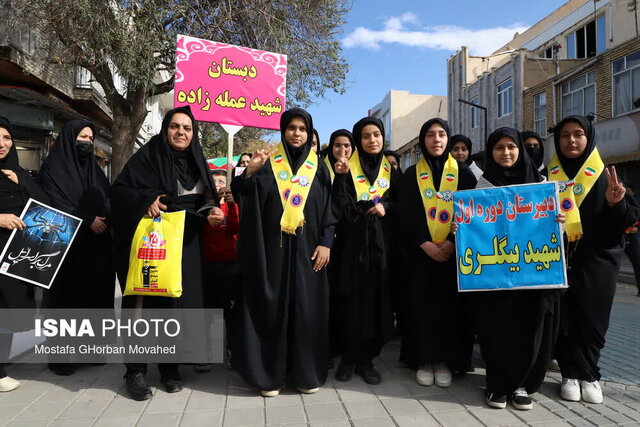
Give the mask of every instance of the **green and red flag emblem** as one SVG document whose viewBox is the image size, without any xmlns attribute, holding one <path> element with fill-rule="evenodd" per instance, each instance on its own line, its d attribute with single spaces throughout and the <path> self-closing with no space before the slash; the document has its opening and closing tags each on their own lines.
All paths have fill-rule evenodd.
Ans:
<svg viewBox="0 0 640 427">
<path fill-rule="evenodd" d="M 372 195 L 373 194 L 377 192 L 377 188 L 375 186 L 371 186 L 369 189 L 369 191 Z"/>
<path fill-rule="evenodd" d="M 282 162 L 283 158 L 283 156 L 279 154 L 274 157 L 274 161 L 277 163 L 278 163 Z"/>
<path fill-rule="evenodd" d="M 429 175 L 428 173 L 421 173 L 420 175 L 420 179 L 423 180 L 424 180 L 428 179 Z"/>
<path fill-rule="evenodd" d="M 559 173 L 560 169 L 560 167 L 556 165 L 557 166 L 553 166 L 550 170 L 551 175 L 552 174 L 556 174 Z"/>
<path fill-rule="evenodd" d="M 591 177 L 595 175 L 596 174 L 596 170 L 590 167 L 586 167 L 584 171 L 584 174 L 589 177 Z"/>
<path fill-rule="evenodd" d="M 366 179 L 365 175 L 358 175 L 356 178 L 356 179 L 359 183 L 363 183 L 367 180 Z"/>
<path fill-rule="evenodd" d="M 448 173 L 450 174 L 446 174 L 445 179 L 446 177 L 446 180 L 450 182 L 454 180 L 456 175 Z"/>
<path fill-rule="evenodd" d="M 311 169 L 315 166 L 314 163 L 308 160 L 305 162 L 305 166 L 309 169 Z"/>
<path fill-rule="evenodd" d="M 389 166 L 388 164 L 384 163 L 383 166 L 383 168 L 385 172 L 389 172 L 390 171 Z"/>
</svg>

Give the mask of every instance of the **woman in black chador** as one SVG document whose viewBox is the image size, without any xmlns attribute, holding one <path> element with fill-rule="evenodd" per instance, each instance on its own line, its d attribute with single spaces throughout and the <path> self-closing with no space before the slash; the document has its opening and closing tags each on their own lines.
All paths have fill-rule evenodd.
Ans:
<svg viewBox="0 0 640 427">
<path fill-rule="evenodd" d="M 49 203 L 48 198 L 27 172 L 19 166 L 19 161 L 16 147 L 12 135 L 12 129 L 8 120 L 0 116 L 0 249 L 4 247 L 14 229 L 24 229 L 25 224 L 18 218 L 30 197 L 43 203 Z M 6 275 L 0 275 L 0 309 L 18 309 L 35 308 L 33 289 L 34 285 Z M 8 376 L 3 361 L 9 358 L 12 340 L 11 334 L 0 331 L 0 392 L 7 392 L 15 389 L 20 385 L 18 381 Z M 4 329 L 0 324 L 0 329 L 15 331 L 28 330 L 33 327 L 33 323 L 28 322 L 23 325 L 5 325 Z"/>
<path fill-rule="evenodd" d="M 449 179 L 457 179 L 457 185 L 447 191 L 463 190 L 475 187 L 476 179 L 466 164 L 456 160 L 450 154 L 451 146 L 448 122 L 439 118 L 434 118 L 423 124 L 419 134 L 419 141 L 422 157 L 418 164 L 407 169 L 402 178 L 399 194 L 399 221 L 403 234 L 406 277 L 403 292 L 403 317 L 401 361 L 416 368 L 416 382 L 421 385 L 447 387 L 452 383 L 451 370 L 466 372 L 470 365 L 473 336 L 466 318 L 465 300 L 463 295 L 457 295 L 455 260 L 453 238 L 450 232 L 452 212 L 448 212 L 448 218 L 437 230 L 433 228 L 438 215 L 435 209 L 431 224 L 428 223 L 425 205 L 426 199 L 437 200 L 437 194 L 444 194 L 445 176 Z M 419 182 L 426 187 L 421 189 Z"/>
<path fill-rule="evenodd" d="M 505 408 L 508 400 L 519 410 L 529 410 L 534 406 L 529 395 L 536 392 L 542 384 L 550 361 L 558 334 L 560 297 L 562 291 L 555 289 L 526 289 L 477 292 L 468 295 L 474 311 L 476 330 L 486 368 L 486 403 L 493 408 Z M 528 155 L 519 132 L 512 128 L 504 127 L 496 130 L 489 136 L 485 150 L 485 170 L 476 188 L 486 188 L 510 185 L 531 184 L 544 181 L 533 161 Z M 563 223 L 565 215 L 559 214 L 557 220 Z"/>
<path fill-rule="evenodd" d="M 115 274 L 112 253 L 111 211 L 108 195 L 109 184 L 105 174 L 100 168 L 93 153 L 94 147 L 95 129 L 92 124 L 84 120 L 72 120 L 65 124 L 55 141 L 40 171 L 40 178 L 42 187 L 49 197 L 53 207 L 82 219 L 82 224 L 51 288 L 45 295 L 44 304 L 46 308 L 95 308 L 108 309 L 114 307 Z M 74 366 L 66 363 L 48 365 L 57 375 L 71 375 L 74 371 Z"/>
<path fill-rule="evenodd" d="M 202 254 L 200 236 L 203 223 L 206 219 L 212 224 L 222 221 L 224 216 L 217 204 L 217 194 L 199 142 L 197 124 L 189 107 L 180 107 L 169 111 L 163 119 L 161 131 L 132 156 L 112 186 L 111 195 L 115 222 L 118 278 L 122 288 L 126 283 L 130 247 L 137 225 L 144 215 L 156 218 L 162 213 L 186 210 L 182 259 L 182 294 L 179 298 L 123 296 L 123 308 L 134 308 L 138 298 L 143 298 L 143 308 L 203 308 Z M 151 398 L 151 391 L 145 377 L 146 363 L 127 363 L 126 384 L 130 395 L 137 401 Z M 182 390 L 182 381 L 178 371 L 178 365 L 173 363 L 159 364 L 161 380 L 167 392 L 172 393 Z"/>
<path fill-rule="evenodd" d="M 237 305 L 237 343 L 239 350 L 233 354 L 233 365 L 249 384 L 258 388 L 265 397 L 277 396 L 288 380 L 302 393 L 314 393 L 326 380 L 327 371 L 328 287 L 326 269 L 333 238 L 335 220 L 331 208 L 331 181 L 328 169 L 311 148 L 313 129 L 312 117 L 304 110 L 295 108 L 282 113 L 280 124 L 281 141 L 273 151 L 261 150 L 254 153 L 244 173 L 233 181 L 231 186 L 236 199 L 242 198 L 241 223 L 238 245 L 239 261 L 243 274 L 243 281 Z"/>
<path fill-rule="evenodd" d="M 382 122 L 376 118 L 366 117 L 357 122 L 353 129 L 353 139 L 357 150 L 348 161 L 345 156 L 334 164 L 336 174 L 333 186 L 333 201 L 335 211 L 339 218 L 337 241 L 341 241 L 340 251 L 336 254 L 339 269 L 332 299 L 332 311 L 341 326 L 337 340 L 342 359 L 334 377 L 339 381 L 349 381 L 354 371 L 370 384 L 380 384 L 381 377 L 371 360 L 378 356 L 384 343 L 390 339 L 394 332 L 392 303 L 388 275 L 388 243 L 385 238 L 384 225 L 386 218 L 395 208 L 396 172 L 383 154 L 384 140 L 384 128 Z"/>
<path fill-rule="evenodd" d="M 560 194 L 562 208 L 567 214 L 566 231 L 570 241 L 567 245 L 568 282 L 570 287 L 562 297 L 561 327 L 557 351 L 557 359 L 562 372 L 561 397 L 566 400 L 599 403 L 603 401 L 598 363 L 601 350 L 604 346 L 624 242 L 624 230 L 638 220 L 638 209 L 632 198 L 625 194 L 625 187 L 618 181 L 614 166 L 609 171 L 601 161 L 596 146 L 594 126 L 583 116 L 571 116 L 562 120 L 555 128 L 554 139 L 556 153 L 548 165 L 549 180 L 574 183 L 569 187 L 575 196 L 573 201 L 568 191 Z M 571 223 L 580 225 L 580 229 L 572 228 Z"/>
</svg>

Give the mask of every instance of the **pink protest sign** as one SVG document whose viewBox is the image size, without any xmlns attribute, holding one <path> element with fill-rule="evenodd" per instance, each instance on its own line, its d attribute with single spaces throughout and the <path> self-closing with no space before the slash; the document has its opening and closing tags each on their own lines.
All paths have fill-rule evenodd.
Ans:
<svg viewBox="0 0 640 427">
<path fill-rule="evenodd" d="M 271 129 L 279 129 L 280 116 L 285 109 L 287 59 L 284 55 L 179 35 L 176 46 L 176 70 L 174 90 L 174 106 L 191 105 L 192 111 L 196 120 L 232 125 L 247 126 Z"/>
</svg>

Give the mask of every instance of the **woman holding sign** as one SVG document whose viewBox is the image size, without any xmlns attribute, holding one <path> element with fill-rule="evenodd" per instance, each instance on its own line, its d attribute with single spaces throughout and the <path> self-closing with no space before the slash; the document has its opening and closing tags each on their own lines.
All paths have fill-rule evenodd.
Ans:
<svg viewBox="0 0 640 427">
<path fill-rule="evenodd" d="M 484 292 L 476 292 L 471 295 L 471 302 L 474 310 L 476 329 L 486 369 L 486 403 L 493 408 L 505 408 L 508 400 L 518 410 L 529 410 L 534 406 L 529 395 L 539 390 L 546 374 L 546 368 L 551 360 L 558 332 L 560 295 L 561 291 L 549 289 L 495 290 Z M 504 127 L 496 130 L 489 136 L 485 150 L 486 161 L 483 175 L 479 180 L 476 188 L 484 188 L 537 183 L 543 181 L 534 162 L 528 155 L 519 132 L 512 128 Z M 563 222 L 565 217 L 560 213 L 556 221 Z"/>
<path fill-rule="evenodd" d="M 568 278 L 569 288 L 562 298 L 562 309 L 560 337 L 558 342 L 557 357 L 562 373 L 561 395 L 564 400 L 597 403 L 603 402 L 598 363 L 601 350 L 604 346 L 624 243 L 624 231 L 638 219 L 638 209 L 629 195 L 625 196 L 625 188 L 618 180 L 614 166 L 609 172 L 601 159 L 596 146 L 594 126 L 583 116 L 570 116 L 561 121 L 555 128 L 554 139 L 556 153 L 549 164 L 549 180 L 560 182 L 560 206 L 567 217 L 565 227 L 568 241 L 567 248 Z"/>
<path fill-rule="evenodd" d="M 5 117 L 0 117 L 0 252 L 4 248 L 14 229 L 23 230 L 25 226 L 24 222 L 19 218 L 30 197 L 44 203 L 49 203 L 47 196 L 34 181 L 26 170 L 20 167 L 17 150 L 13 138 L 10 122 Z M 16 309 L 35 308 L 33 285 L 13 277 L 0 274 L 0 310 L 7 309 Z M 8 392 L 18 387 L 20 383 L 7 375 L 3 361 L 9 358 L 12 341 L 12 334 L 0 331 L 0 392 Z M 17 332 L 13 325 L 0 325 L 0 330 Z M 33 327 L 33 322 L 27 322 L 31 324 L 20 325 L 19 330 L 28 330 Z"/>
<path fill-rule="evenodd" d="M 399 221 L 402 225 L 405 238 L 407 274 L 404 293 L 403 332 L 401 360 L 411 366 L 417 367 L 416 382 L 421 385 L 447 387 L 452 383 L 452 369 L 465 372 L 470 362 L 473 342 L 469 322 L 465 322 L 462 296 L 456 295 L 456 274 L 453 238 L 450 232 L 453 214 L 453 191 L 474 188 L 476 179 L 467 165 L 454 159 L 450 154 L 451 147 L 448 122 L 439 118 L 434 118 L 424 123 L 419 134 L 422 157 L 417 164 L 407 169 L 401 180 L 399 202 Z"/>
<path fill-rule="evenodd" d="M 349 159 L 345 156 L 334 164 L 336 175 L 333 186 L 334 208 L 339 218 L 340 232 L 335 239 L 341 241 L 340 253 L 335 255 L 339 258 L 338 282 L 332 295 L 332 313 L 342 328 L 337 339 L 342 359 L 334 377 L 339 381 L 349 381 L 354 371 L 370 384 L 381 383 L 381 377 L 371 360 L 380 354 L 382 345 L 393 335 L 393 317 L 389 284 L 387 259 L 389 246 L 384 231 L 385 223 L 395 207 L 396 172 L 383 154 L 384 140 L 384 130 L 382 122 L 376 118 L 366 117 L 357 122 L 353 128 L 353 139 L 357 149 Z"/>
<path fill-rule="evenodd" d="M 236 311 L 237 350 L 232 357 L 233 365 L 248 383 L 259 388 L 264 397 L 277 396 L 288 380 L 302 393 L 316 393 L 327 377 L 328 317 L 328 289 L 326 268 L 333 239 L 335 219 L 331 209 L 331 180 L 328 170 L 311 148 L 313 125 L 311 116 L 304 109 L 292 108 L 281 115 L 281 141 L 274 150 L 261 150 L 254 153 L 244 173 L 233 181 L 231 186 L 236 199 L 243 198 L 241 214 L 241 230 L 238 243 L 239 261 L 244 276 Z"/>
</svg>

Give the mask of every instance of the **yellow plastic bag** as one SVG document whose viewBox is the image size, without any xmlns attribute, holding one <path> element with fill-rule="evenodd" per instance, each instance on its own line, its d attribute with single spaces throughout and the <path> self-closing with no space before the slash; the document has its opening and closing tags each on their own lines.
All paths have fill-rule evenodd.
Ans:
<svg viewBox="0 0 640 427">
<path fill-rule="evenodd" d="M 139 223 L 135 232 L 131 247 L 126 285 L 124 295 L 148 295 L 178 298 L 182 293 L 182 256 L 185 215 L 185 211 L 163 213 L 157 218 L 144 217 Z"/>
</svg>

